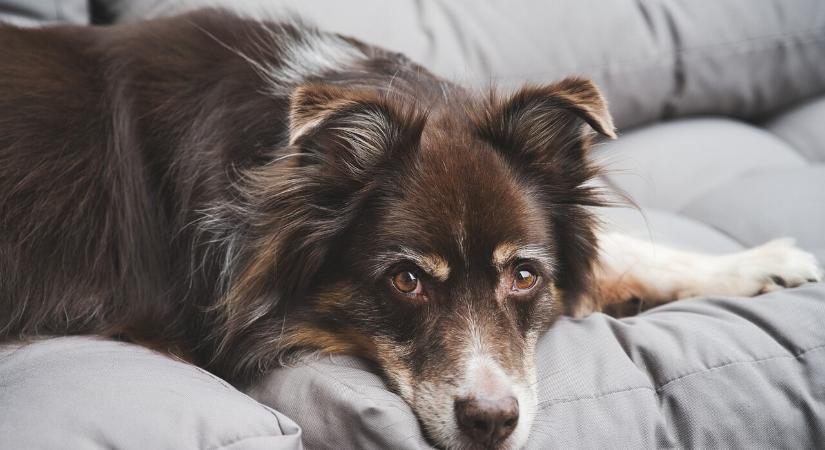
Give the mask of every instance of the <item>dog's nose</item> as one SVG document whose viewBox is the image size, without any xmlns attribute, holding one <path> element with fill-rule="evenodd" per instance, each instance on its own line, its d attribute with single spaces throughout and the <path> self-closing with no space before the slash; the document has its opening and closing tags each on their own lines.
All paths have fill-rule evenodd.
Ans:
<svg viewBox="0 0 825 450">
<path fill-rule="evenodd" d="M 490 399 L 468 398 L 455 400 L 455 412 L 458 425 L 462 433 L 476 443 L 487 444 L 496 444 L 507 438 L 517 426 L 519 415 L 519 405 L 517 399 L 511 395 L 497 399 Z"/>
</svg>

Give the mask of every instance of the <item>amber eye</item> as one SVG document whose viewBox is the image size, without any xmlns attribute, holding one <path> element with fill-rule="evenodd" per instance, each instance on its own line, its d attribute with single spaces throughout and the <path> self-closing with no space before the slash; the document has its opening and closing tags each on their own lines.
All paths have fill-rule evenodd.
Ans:
<svg viewBox="0 0 825 450">
<path fill-rule="evenodd" d="M 538 276 L 528 269 L 524 268 L 518 268 L 515 273 L 512 289 L 517 291 L 521 291 L 531 289 L 537 283 Z"/>
<path fill-rule="evenodd" d="M 421 288 L 419 279 L 417 278 L 415 274 L 409 271 L 400 271 L 392 277 L 392 283 L 395 288 L 401 292 L 407 294 L 414 294 L 420 292 Z"/>
</svg>

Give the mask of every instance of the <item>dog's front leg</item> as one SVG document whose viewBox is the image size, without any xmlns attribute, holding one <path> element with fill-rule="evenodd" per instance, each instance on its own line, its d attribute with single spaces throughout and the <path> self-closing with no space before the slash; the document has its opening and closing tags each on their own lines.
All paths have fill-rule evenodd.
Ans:
<svg viewBox="0 0 825 450">
<path fill-rule="evenodd" d="M 785 287 L 793 287 L 808 282 L 820 281 L 823 273 L 814 256 L 796 247 L 792 239 L 779 239 L 741 252 L 719 255 L 704 254 L 680 250 L 617 233 L 607 233 L 599 236 L 599 259 L 594 270 L 595 289 L 573 307 L 572 315 L 581 316 L 594 311 L 615 309 L 615 305 L 634 299 L 650 304 L 662 303 L 681 298 L 704 295 L 751 296 Z"/>
</svg>

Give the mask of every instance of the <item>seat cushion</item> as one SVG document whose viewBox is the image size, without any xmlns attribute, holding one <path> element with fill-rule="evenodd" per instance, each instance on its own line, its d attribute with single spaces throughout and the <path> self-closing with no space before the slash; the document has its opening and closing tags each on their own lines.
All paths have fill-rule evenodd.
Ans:
<svg viewBox="0 0 825 450">
<path fill-rule="evenodd" d="M 746 247 L 757 245 L 778 237 L 794 237 L 798 245 L 825 261 L 825 172 L 825 127 L 817 126 L 825 121 L 825 97 L 821 97 L 784 112 L 766 122 L 764 127 L 724 118 L 704 118 L 684 119 L 643 127 L 627 132 L 616 141 L 599 146 L 593 156 L 608 169 L 603 184 L 625 193 L 637 203 L 646 217 L 657 217 L 665 214 L 705 230 L 700 239 L 673 227 L 674 220 L 661 227 L 670 238 L 662 241 L 682 247 L 714 252 L 732 250 L 722 241 L 732 241 Z M 624 228 L 631 234 L 644 233 L 648 223 L 637 220 Z M 607 218 L 617 213 L 605 211 Z"/>
<path fill-rule="evenodd" d="M 65 23 L 83 25 L 90 23 L 91 14 L 88 0 L 2 0 L 0 4 L 0 23 L 9 23 L 21 26 L 37 26 L 50 23 Z"/>
<path fill-rule="evenodd" d="M 527 448 L 603 448 L 608 441 L 612 448 L 817 448 L 825 446 L 825 324 L 825 285 L 821 283 L 751 298 L 712 298 L 683 300 L 659 307 L 632 318 L 618 320 L 599 313 L 582 319 L 562 318 L 538 343 L 537 357 L 539 409 Z M 357 359 L 337 356 L 274 372 L 250 392 L 252 396 L 296 419 L 303 429 L 308 448 L 417 449 L 428 448 L 412 411 L 400 398 L 386 390 L 381 380 Z"/>
<path fill-rule="evenodd" d="M 0 447 L 11 449 L 292 449 L 302 448 L 300 428 L 284 415 L 254 401 L 218 378 L 189 364 L 177 361 L 138 346 L 88 337 L 68 337 L 42 340 L 24 345 L 0 345 Z"/>
</svg>

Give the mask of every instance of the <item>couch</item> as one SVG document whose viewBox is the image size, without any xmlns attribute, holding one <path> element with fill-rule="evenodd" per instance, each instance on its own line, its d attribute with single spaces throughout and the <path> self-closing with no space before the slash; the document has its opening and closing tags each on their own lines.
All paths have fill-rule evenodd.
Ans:
<svg viewBox="0 0 825 450">
<path fill-rule="evenodd" d="M 611 169 L 599 182 L 634 199 L 639 208 L 612 208 L 600 212 L 606 226 L 661 244 L 714 253 L 732 252 L 786 235 L 825 262 L 825 3 L 818 0 L 618 0 L 610 2 L 587 0 L 484 2 L 465 0 L 350 0 L 260 1 L 161 0 L 35 1 L 0 2 L 0 18 L 26 26 L 42 23 L 125 23 L 216 3 L 251 16 L 278 19 L 298 13 L 320 26 L 403 52 L 438 73 L 469 85 L 510 87 L 525 82 L 545 82 L 573 74 L 591 77 L 603 87 L 620 131 L 619 140 L 601 143 L 592 154 Z M 541 339 L 537 353 L 539 409 L 528 448 L 825 448 L 825 284 L 817 283 L 750 298 L 694 298 L 653 308 L 633 317 L 618 320 L 599 313 L 581 319 L 563 318 Z M 205 371 L 136 346 L 89 337 L 66 337 L 3 345 L 0 349 L 0 448 L 199 448 L 203 449 L 312 448 L 429 448 L 410 409 L 360 360 L 335 354 L 276 371 L 244 393 Z"/>
</svg>

